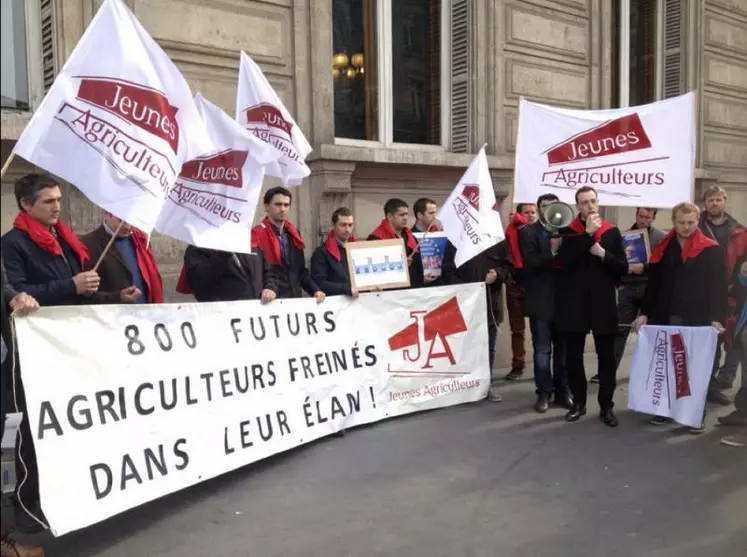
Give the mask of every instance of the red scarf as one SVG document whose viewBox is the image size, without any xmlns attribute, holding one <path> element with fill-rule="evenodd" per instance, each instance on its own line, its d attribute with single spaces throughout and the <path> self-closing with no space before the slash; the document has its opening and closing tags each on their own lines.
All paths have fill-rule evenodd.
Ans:
<svg viewBox="0 0 747 557">
<path fill-rule="evenodd" d="M 607 220 L 602 219 L 600 228 L 594 233 L 594 238 L 596 242 L 601 242 L 601 239 L 604 234 L 615 226 L 606 221 Z M 585 224 L 581 220 L 579 215 L 570 223 L 570 228 L 581 235 L 585 232 L 586 228 Z"/>
<path fill-rule="evenodd" d="M 325 244 L 325 247 L 332 257 L 338 261 L 341 261 L 341 255 L 339 247 L 339 243 L 335 235 L 333 229 L 329 231 Z M 353 242 L 357 241 L 354 235 L 351 235 L 348 242 Z"/>
<path fill-rule="evenodd" d="M 441 230 L 437 223 L 434 222 L 429 228 L 428 230 L 429 234 L 431 232 L 440 232 Z"/>
<path fill-rule="evenodd" d="M 705 236 L 698 227 L 687 240 L 682 250 L 681 259 L 683 263 L 690 259 L 694 259 L 706 248 L 719 245 L 715 241 Z M 649 263 L 659 263 L 662 259 L 665 252 L 670 242 L 676 236 L 676 232 L 673 228 L 659 243 L 649 259 Z"/>
<path fill-rule="evenodd" d="M 132 238 L 135 248 L 138 267 L 148 291 L 148 303 L 163 303 L 164 300 L 162 279 L 157 266 L 151 249 L 147 244 L 148 240 L 146 235 L 142 231 L 132 228 Z"/>
<path fill-rule="evenodd" d="M 45 251 L 55 256 L 59 256 L 63 255 L 63 250 L 58 240 L 52 232 L 38 221 L 25 212 L 19 212 L 14 222 L 15 227 L 27 233 L 35 244 Z M 67 244 L 78 257 L 82 269 L 87 262 L 90 261 L 90 254 L 85 246 L 72 231 L 62 220 L 58 220 L 54 227 L 58 237 Z"/>
<path fill-rule="evenodd" d="M 370 234 L 382 240 L 392 239 L 396 239 L 400 238 L 397 236 L 386 218 L 381 221 L 381 222 L 377 228 Z M 418 245 L 417 241 L 409 229 L 405 227 L 402 233 L 407 247 L 411 250 L 416 250 Z"/>
<path fill-rule="evenodd" d="M 518 269 L 523 268 L 523 260 L 519 246 L 519 227 L 527 224 L 526 219 L 521 214 L 515 213 L 512 222 L 506 227 L 506 237 L 514 267 Z"/>
<path fill-rule="evenodd" d="M 280 243 L 273 229 L 269 218 L 265 217 L 260 224 L 253 228 L 251 234 L 253 248 L 259 247 L 263 250 L 265 257 L 270 265 L 278 265 L 282 264 Z M 293 245 L 300 250 L 304 250 L 305 244 L 300 234 L 290 221 L 286 220 L 283 226 L 290 236 Z"/>
</svg>

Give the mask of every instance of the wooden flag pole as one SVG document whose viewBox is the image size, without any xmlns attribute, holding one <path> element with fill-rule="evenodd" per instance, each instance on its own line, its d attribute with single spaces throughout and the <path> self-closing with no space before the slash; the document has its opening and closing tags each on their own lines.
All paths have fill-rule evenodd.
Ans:
<svg viewBox="0 0 747 557">
<path fill-rule="evenodd" d="M 1 170 L 0 171 L 0 180 L 6 173 L 6 172 L 14 160 L 15 158 L 15 154 L 16 153 L 12 152 L 11 153 L 8 157 L 3 165 Z"/>
<path fill-rule="evenodd" d="M 94 267 L 91 271 L 96 272 L 111 247 L 118 236 L 124 224 L 124 221 L 120 221 L 120 224 L 114 232 L 104 249 Z"/>
</svg>

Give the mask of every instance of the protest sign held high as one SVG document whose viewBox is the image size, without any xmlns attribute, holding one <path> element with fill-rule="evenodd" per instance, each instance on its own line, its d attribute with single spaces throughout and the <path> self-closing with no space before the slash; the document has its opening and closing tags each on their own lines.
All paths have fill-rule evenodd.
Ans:
<svg viewBox="0 0 747 557">
<path fill-rule="evenodd" d="M 200 247 L 233 252 L 251 253 L 250 233 L 265 174 L 263 165 L 273 163 L 281 156 L 274 148 L 241 127 L 218 107 L 197 94 L 195 101 L 213 142 L 220 151 L 185 163 L 157 221 L 156 231 Z"/>
<path fill-rule="evenodd" d="M 282 300 L 266 306 L 254 301 L 225 303 L 140 306 L 45 307 L 32 316 L 16 320 L 21 367 L 31 428 L 38 456 L 42 506 L 55 536 L 79 529 L 146 502 L 337 431 L 399 415 L 483 399 L 489 386 L 487 343 L 486 299 L 483 284 L 362 295 L 357 301 L 339 295 L 319 304 L 313 299 Z"/>
<path fill-rule="evenodd" d="M 670 208 L 680 201 L 692 199 L 694 182 L 695 148 L 695 94 L 688 93 L 678 97 L 642 106 L 609 110 L 578 110 L 557 108 L 521 100 L 515 164 L 515 182 L 514 201 L 532 203 L 542 194 L 553 192 L 564 202 L 574 204 L 576 190 L 584 186 L 596 188 L 601 206 L 617 206 Z"/>
<path fill-rule="evenodd" d="M 96 204 L 149 234 L 183 163 L 214 150 L 185 79 L 167 55 L 148 34 L 122 0 L 106 0 L 96 14 L 14 147 L 14 154 L 72 183 Z"/>
</svg>

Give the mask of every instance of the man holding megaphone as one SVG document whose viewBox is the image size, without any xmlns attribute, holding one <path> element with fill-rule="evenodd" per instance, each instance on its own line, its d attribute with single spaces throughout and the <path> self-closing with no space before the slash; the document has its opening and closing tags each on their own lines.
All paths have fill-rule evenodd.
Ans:
<svg viewBox="0 0 747 557">
<path fill-rule="evenodd" d="M 609 427 L 616 427 L 619 423 L 613 411 L 613 398 L 616 385 L 615 338 L 618 330 L 616 286 L 622 276 L 627 273 L 628 267 L 620 230 L 600 217 L 597 191 L 590 187 L 582 187 L 576 191 L 575 197 L 578 214 L 570 223 L 557 231 L 561 239 L 553 258 L 557 276 L 555 303 L 555 323 L 565 342 L 567 375 L 574 403 L 564 419 L 570 422 L 577 421 L 586 414 L 587 382 L 584 365 L 584 354 L 587 334 L 592 331 L 598 360 L 600 420 Z M 549 220 L 552 225 L 555 214 L 551 214 Z"/>
</svg>

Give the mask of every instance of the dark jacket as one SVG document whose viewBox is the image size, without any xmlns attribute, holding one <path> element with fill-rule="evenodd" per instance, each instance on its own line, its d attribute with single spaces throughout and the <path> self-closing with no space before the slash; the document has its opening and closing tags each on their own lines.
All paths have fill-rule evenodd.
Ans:
<svg viewBox="0 0 747 557">
<path fill-rule="evenodd" d="M 327 296 L 342 295 L 351 295 L 351 287 L 349 271 L 346 250 L 344 246 L 340 246 L 340 259 L 339 261 L 329 253 L 325 243 L 322 243 L 313 253 L 310 262 L 310 267 L 311 279 Z"/>
<path fill-rule="evenodd" d="M 703 249 L 697 256 L 675 266 L 666 250 L 661 261 L 650 265 L 649 278 L 642 306 L 642 314 L 647 315 L 649 324 L 658 325 L 669 325 L 671 315 L 675 315 L 681 319 L 684 326 L 709 326 L 713 321 L 725 324 L 727 313 L 727 281 L 723 264 L 724 252 L 720 246 L 714 246 Z M 674 308 L 672 302 L 676 280 L 678 284 L 677 288 L 680 293 L 677 297 L 681 302 Z"/>
<path fill-rule="evenodd" d="M 488 326 L 498 326 L 503 320 L 503 306 L 502 295 L 503 279 L 508 274 L 507 247 L 505 240 L 482 252 L 459 267 L 455 265 L 456 248 L 451 242 L 447 242 L 442 265 L 442 276 L 444 284 L 451 285 L 477 282 L 484 283 L 487 273 L 493 268 L 498 274 L 498 278 L 492 285 L 486 285 L 488 322 Z"/>
<path fill-rule="evenodd" d="M 430 287 L 443 285 L 442 276 L 433 281 L 426 284 L 424 274 L 424 267 L 420 250 L 419 250 L 413 254 L 412 263 L 409 270 L 411 277 L 411 282 L 414 281 L 412 277 L 416 277 L 415 283 L 412 287 L 423 287 L 427 286 Z M 411 228 L 411 233 L 423 233 L 426 231 L 419 229 L 416 225 Z"/>
<path fill-rule="evenodd" d="M 519 230 L 519 244 L 523 262 L 521 277 L 521 283 L 525 289 L 524 310 L 526 315 L 545 321 L 552 321 L 554 316 L 555 292 L 555 283 L 556 277 L 552 265 L 554 259 L 551 253 L 549 235 L 539 221 L 533 224 L 524 226 Z"/>
<path fill-rule="evenodd" d="M 707 213 L 705 211 L 700 214 L 699 227 L 705 236 L 715 241 L 725 250 L 727 249 L 731 235 L 735 228 L 739 225 L 738 221 L 728 214 L 725 215 L 724 222 L 719 226 L 713 225 L 708 219 Z"/>
<path fill-rule="evenodd" d="M 115 246 L 111 246 L 97 271 L 101 280 L 98 293 L 100 303 L 121 303 L 120 291 L 133 285 L 132 275 Z M 93 266 L 99 259 L 111 237 L 103 225 L 88 234 L 81 236 L 81 240 L 89 251 Z"/>
<path fill-rule="evenodd" d="M 184 256 L 184 269 L 186 283 L 192 290 L 198 302 L 249 300 L 260 299 L 262 290 L 269 289 L 278 293 L 277 279 L 273 272 L 273 268 L 267 264 L 261 249 L 255 248 L 252 254 L 226 252 L 190 246 L 186 250 Z"/>
<path fill-rule="evenodd" d="M 555 258 L 560 267 L 557 271 L 555 306 L 555 322 L 560 332 L 569 333 L 587 333 L 591 331 L 598 334 L 615 334 L 618 330 L 616 286 L 628 268 L 620 231 L 615 227 L 608 230 L 602 235 L 600 243 L 606 252 L 603 260 L 589 253 L 589 249 L 594 245 L 595 241 L 591 235 L 584 233 L 579 234 L 569 227 L 560 230 L 563 241 Z"/>
<path fill-rule="evenodd" d="M 72 278 L 81 272 L 80 260 L 65 242 L 58 239 L 65 257 L 53 255 L 39 247 L 26 232 L 17 228 L 13 228 L 2 236 L 2 257 L 6 268 L 8 281 L 18 292 L 25 292 L 36 299 L 41 306 L 73 305 L 91 303 L 104 303 L 98 293 L 89 297 L 78 295 Z"/>
<path fill-rule="evenodd" d="M 644 273 L 640 275 L 630 274 L 623 275 L 620 282 L 625 285 L 636 285 L 645 283 L 648 279 L 649 263 L 644 263 Z M 666 236 L 665 232 L 652 226 L 646 232 L 649 239 L 650 253 L 653 253 L 656 247 L 662 239 Z M 634 223 L 629 230 L 637 230 L 638 226 Z"/>
<path fill-rule="evenodd" d="M 295 246 L 292 241 L 289 243 L 288 264 L 284 263 L 272 266 L 272 271 L 276 279 L 279 298 L 298 298 L 302 297 L 302 290 L 312 296 L 320 289 L 312 278 L 306 264 L 304 251 Z"/>
<path fill-rule="evenodd" d="M 11 339 L 11 331 L 9 319 L 10 315 L 10 310 L 9 305 L 11 301 L 17 293 L 8 281 L 4 264 L 0 258 L 0 282 L 2 297 L 0 301 L 0 340 L 3 344 L 3 361 L 12 344 Z M 5 403 L 4 399 L 2 402 Z"/>
<path fill-rule="evenodd" d="M 410 288 L 418 288 L 423 287 L 424 283 L 423 267 L 422 260 L 419 255 L 419 249 L 417 253 L 407 245 L 407 241 L 403 237 L 403 242 L 405 246 L 405 253 L 408 258 L 412 257 L 412 261 L 409 267 Z M 371 233 L 366 239 L 368 241 L 377 241 L 383 239 Z"/>
</svg>

